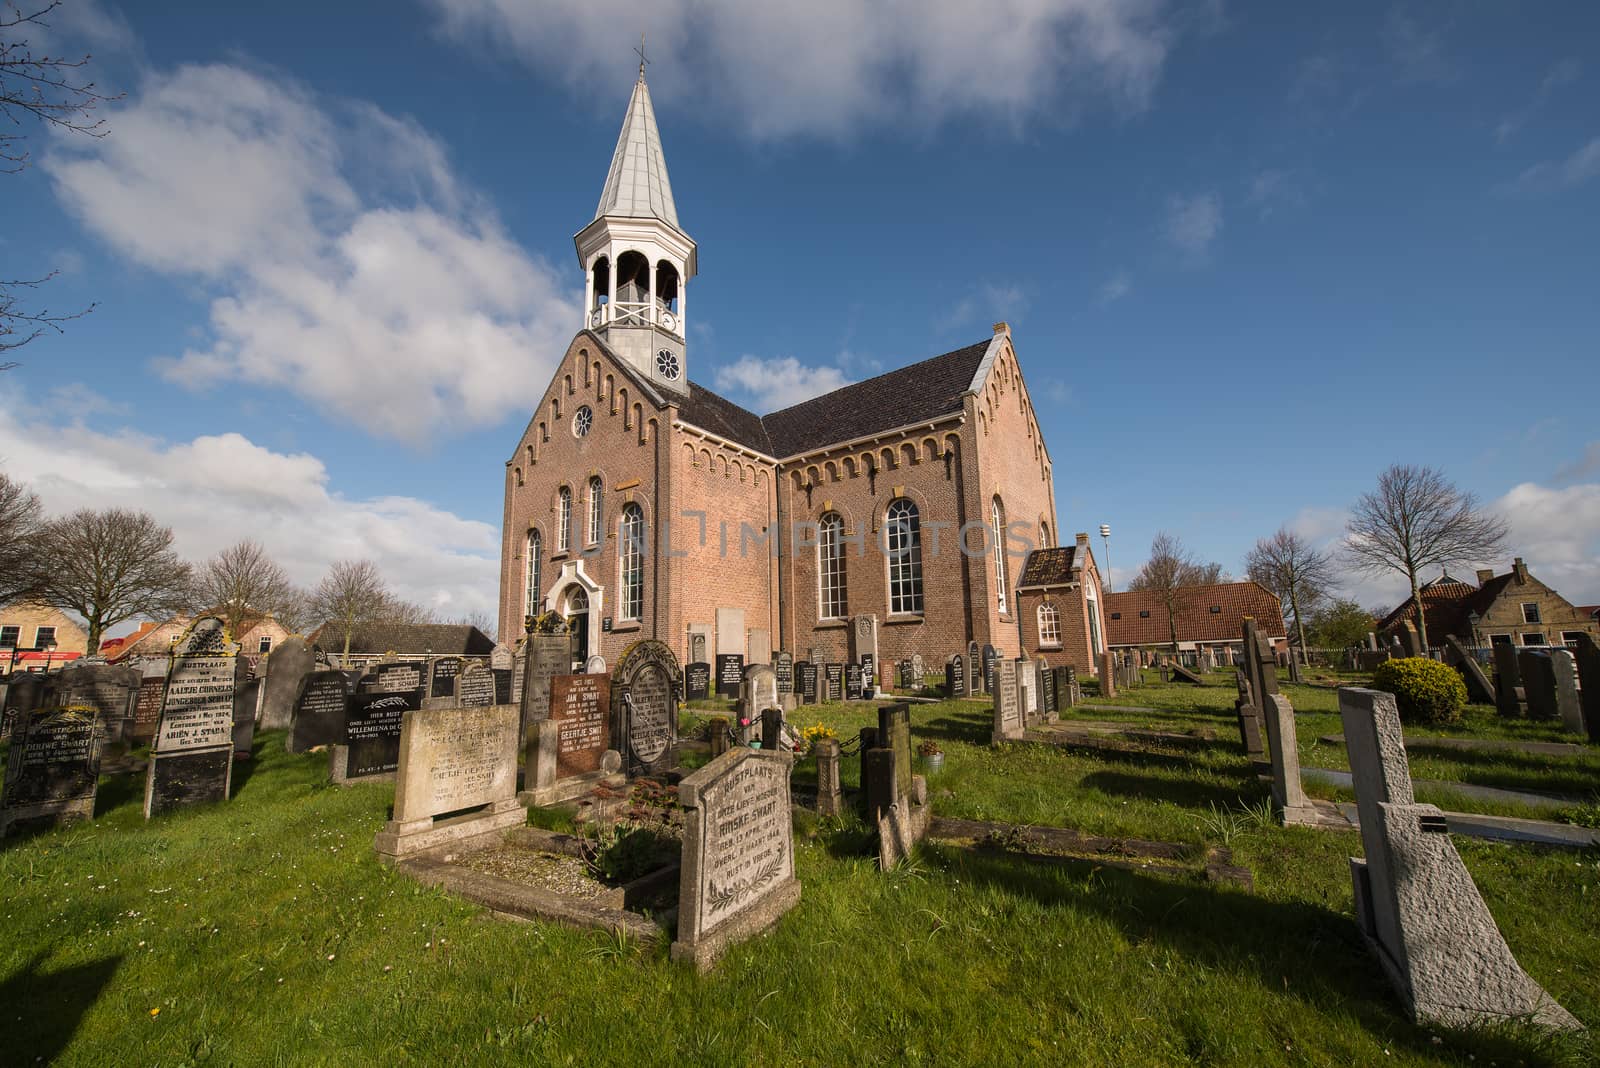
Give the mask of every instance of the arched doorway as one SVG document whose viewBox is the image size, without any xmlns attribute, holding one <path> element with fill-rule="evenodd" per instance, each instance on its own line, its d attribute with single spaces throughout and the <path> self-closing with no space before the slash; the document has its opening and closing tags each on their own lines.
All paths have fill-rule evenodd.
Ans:
<svg viewBox="0 0 1600 1068">
<path fill-rule="evenodd" d="M 576 664 L 586 664 L 590 654 L 589 625 L 589 598 L 586 590 L 581 585 L 573 585 L 566 594 L 566 604 L 563 610 L 573 637 L 573 653 Z"/>
</svg>

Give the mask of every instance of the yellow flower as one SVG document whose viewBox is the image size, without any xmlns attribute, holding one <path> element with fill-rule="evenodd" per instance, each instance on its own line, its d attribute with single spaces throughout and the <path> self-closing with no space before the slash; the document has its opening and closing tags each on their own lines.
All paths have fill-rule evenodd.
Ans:
<svg viewBox="0 0 1600 1068">
<path fill-rule="evenodd" d="M 155 1007 L 149 1011 L 149 1015 L 152 1017 L 158 1016 L 161 1011 L 159 1007 Z"/>
</svg>

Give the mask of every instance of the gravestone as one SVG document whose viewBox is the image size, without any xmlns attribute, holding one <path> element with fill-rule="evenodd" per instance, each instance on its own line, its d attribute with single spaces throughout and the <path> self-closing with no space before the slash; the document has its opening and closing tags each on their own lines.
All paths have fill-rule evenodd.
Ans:
<svg viewBox="0 0 1600 1068">
<path fill-rule="evenodd" d="M 1466 1028 L 1525 1019 L 1552 1028 L 1577 1029 L 1582 1026 L 1519 967 L 1451 841 L 1444 813 L 1433 805 L 1415 803 L 1397 705 L 1392 695 L 1369 689 L 1340 688 L 1339 703 L 1357 802 L 1365 859 L 1351 858 L 1355 911 L 1360 928 L 1416 1022 Z"/>
<path fill-rule="evenodd" d="M 920 688 L 924 683 L 926 671 L 925 661 L 920 652 L 913 654 L 911 658 L 911 686 Z"/>
<path fill-rule="evenodd" d="M 1495 701 L 1498 712 L 1502 717 L 1515 718 L 1522 716 L 1521 696 L 1518 692 L 1522 687 L 1517 648 L 1509 643 L 1492 645 L 1492 651 L 1496 671 L 1495 680 Z"/>
<path fill-rule="evenodd" d="M 1078 687 L 1075 669 L 1068 665 L 1054 669 L 1054 673 L 1058 712 L 1062 709 L 1074 707 L 1078 700 Z"/>
<path fill-rule="evenodd" d="M 681 674 L 676 658 L 667 645 L 655 640 L 644 640 L 634 644 L 624 653 L 610 679 L 613 733 L 620 744 L 623 770 L 629 776 L 664 774 L 675 765 L 678 715 L 677 695 L 681 690 Z"/>
<path fill-rule="evenodd" d="M 689 637 L 689 659 L 691 663 L 708 663 L 707 634 L 700 632 L 692 632 Z"/>
<path fill-rule="evenodd" d="M 385 693 L 403 693 L 426 688 L 427 664 L 420 662 L 395 662 L 378 663 L 364 676 L 358 688 L 364 692 Z"/>
<path fill-rule="evenodd" d="M 991 691 L 993 699 L 993 722 L 992 743 L 997 744 L 1003 741 L 1021 739 L 1026 731 L 1022 705 L 1018 687 L 1016 662 L 1009 660 L 1003 660 L 996 663 L 996 675 Z"/>
<path fill-rule="evenodd" d="M 298 636 L 290 636 L 277 645 L 267 656 L 263 703 L 260 724 L 261 730 L 281 730 L 289 728 L 293 717 L 301 679 L 315 669 L 314 656 L 305 639 Z"/>
<path fill-rule="evenodd" d="M 1235 708 L 1242 744 L 1251 759 L 1265 755 L 1262 726 L 1264 716 L 1262 710 L 1257 706 L 1248 676 L 1245 668 L 1236 668 L 1237 694 Z"/>
<path fill-rule="evenodd" d="M 1400 644 L 1403 657 L 1410 658 L 1421 657 L 1425 655 L 1422 641 L 1415 624 L 1408 620 L 1403 620 L 1397 634 Z"/>
<path fill-rule="evenodd" d="M 1041 662 L 1037 667 L 1037 677 L 1039 682 L 1040 706 L 1044 721 L 1048 723 L 1056 723 L 1058 710 L 1058 691 L 1056 683 L 1056 672 L 1050 669 L 1047 663 Z"/>
<path fill-rule="evenodd" d="M 1553 648 L 1549 655 L 1554 682 L 1554 702 L 1557 715 L 1566 729 L 1580 735 L 1585 734 L 1585 729 L 1579 692 L 1575 658 L 1571 651 L 1564 648 Z"/>
<path fill-rule="evenodd" d="M 1036 668 L 1032 661 L 1022 658 L 1015 660 L 1019 695 L 1022 706 L 1024 724 L 1031 727 L 1037 725 L 1040 719 L 1038 699 Z"/>
<path fill-rule="evenodd" d="M 796 665 L 798 683 L 797 688 L 803 703 L 808 704 L 818 703 L 819 697 L 819 669 L 817 663 L 802 661 Z"/>
<path fill-rule="evenodd" d="M 840 743 L 834 738 L 819 738 L 813 744 L 817 762 L 818 789 L 817 794 L 817 813 L 822 816 L 841 816 L 843 812 L 843 798 L 839 771 L 841 752 Z"/>
<path fill-rule="evenodd" d="M 57 677 L 57 702 L 64 706 L 93 708 L 103 742 L 122 742 L 127 719 L 131 717 L 142 675 L 135 669 L 104 664 L 67 667 Z"/>
<path fill-rule="evenodd" d="M 845 700 L 861 700 L 864 695 L 864 674 L 862 665 L 855 663 L 845 664 Z"/>
<path fill-rule="evenodd" d="M 251 678 L 238 688 L 234 699 L 232 737 L 234 760 L 250 760 L 253 754 L 253 738 L 255 730 L 255 719 L 264 680 L 259 678 Z"/>
<path fill-rule="evenodd" d="M 1600 645 L 1586 633 L 1580 633 L 1575 654 L 1580 683 L 1580 705 L 1587 735 L 1591 742 L 1600 743 Z"/>
<path fill-rule="evenodd" d="M 1496 699 L 1494 690 L 1482 668 L 1476 660 L 1453 634 L 1445 638 L 1446 659 L 1456 666 L 1463 676 L 1471 701 L 1477 703 L 1493 703 Z"/>
<path fill-rule="evenodd" d="M 869 655 L 875 664 L 878 652 L 878 621 L 875 615 L 869 613 L 856 615 L 851 622 L 850 631 L 850 659 L 861 664 Z"/>
<path fill-rule="evenodd" d="M 352 695 L 346 702 L 346 713 L 340 743 L 333 747 L 330 759 L 331 778 L 337 782 L 386 778 L 397 772 L 405 714 L 422 709 L 425 690 L 420 688 L 407 692 L 381 692 Z"/>
<path fill-rule="evenodd" d="M 488 665 L 491 670 L 511 670 L 515 664 L 515 651 L 502 643 L 497 643 L 491 652 Z"/>
<path fill-rule="evenodd" d="M 523 804 L 535 806 L 552 805 L 581 796 L 600 784 L 621 786 L 621 755 L 611 747 L 611 676 L 603 673 L 552 676 L 550 720 L 536 723 L 526 743 L 524 790 L 517 796 Z"/>
<path fill-rule="evenodd" d="M 1264 718 L 1267 731 L 1268 754 L 1271 766 L 1273 801 L 1283 825 L 1318 826 L 1320 819 L 1317 808 L 1304 792 L 1299 761 L 1296 723 L 1294 710 L 1288 698 L 1281 694 L 1274 694 L 1269 698 Z"/>
<path fill-rule="evenodd" d="M 487 707 L 500 702 L 496 690 L 496 679 L 492 669 L 480 663 L 468 663 L 456 681 L 456 696 L 459 707 Z"/>
<path fill-rule="evenodd" d="M 770 663 L 772 656 L 771 638 L 770 631 L 763 629 L 749 629 L 747 637 L 746 653 L 748 662 L 764 664 Z"/>
<path fill-rule="evenodd" d="M 134 745 L 147 745 L 154 739 L 159 721 L 166 685 L 165 664 L 160 664 L 160 674 L 147 674 L 142 676 L 135 700 L 133 718 L 126 738 Z"/>
<path fill-rule="evenodd" d="M 863 691 L 861 696 L 870 697 L 875 693 L 878 687 L 877 665 L 875 656 L 867 655 L 861 662 Z"/>
<path fill-rule="evenodd" d="M 823 701 L 833 703 L 844 701 L 845 685 L 845 676 L 844 665 L 837 663 L 824 664 L 823 677 L 825 687 Z"/>
<path fill-rule="evenodd" d="M 0 798 L 0 839 L 18 830 L 41 830 L 93 817 L 100 763 L 101 735 L 97 727 L 95 710 L 90 707 L 41 706 L 21 713 L 14 726 Z"/>
<path fill-rule="evenodd" d="M 520 708 L 523 704 L 523 692 L 527 673 L 528 643 L 525 639 L 518 644 L 513 654 L 512 666 L 510 670 L 511 686 L 510 696 L 511 702 L 517 704 Z"/>
<path fill-rule="evenodd" d="M 966 693 L 970 696 L 981 692 L 982 675 L 981 668 L 981 653 L 978 644 L 974 641 L 969 641 L 967 648 L 965 664 L 966 676 Z"/>
<path fill-rule="evenodd" d="M 957 654 L 945 664 L 945 696 L 952 699 L 964 696 L 965 676 L 964 660 L 961 654 Z"/>
<path fill-rule="evenodd" d="M 708 970 L 729 946 L 770 929 L 800 899 L 800 885 L 795 878 L 790 792 L 791 759 L 788 755 L 738 747 L 724 754 L 680 782 L 678 800 L 686 811 L 680 877 L 677 935 L 669 953 L 674 960 L 688 962 L 701 971 Z"/>
<path fill-rule="evenodd" d="M 926 834 L 931 821 L 931 813 L 926 803 L 926 784 L 922 777 L 911 775 L 912 752 L 908 703 L 902 702 L 879 708 L 879 726 L 861 730 L 862 758 L 862 790 L 867 822 L 877 830 L 880 869 L 889 870 L 907 858 L 916 845 Z"/>
<path fill-rule="evenodd" d="M 982 651 L 982 656 L 984 687 L 985 692 L 993 693 L 995 664 L 1000 656 L 994 646 L 985 644 Z"/>
<path fill-rule="evenodd" d="M 434 698 L 456 698 L 456 685 L 462 670 L 462 660 L 457 657 L 441 657 L 432 661 L 429 688 L 426 696 Z"/>
<path fill-rule="evenodd" d="M 1204 685 L 1203 679 L 1188 668 L 1174 661 L 1170 666 L 1173 681 L 1187 683 L 1193 685 Z"/>
<path fill-rule="evenodd" d="M 743 677 L 744 658 L 742 654 L 732 653 L 721 653 L 716 656 L 716 679 L 717 693 L 719 697 L 734 699 L 738 698 Z"/>
<path fill-rule="evenodd" d="M 494 843 L 505 830 L 526 823 L 526 810 L 516 801 L 518 736 L 522 710 L 512 704 L 482 708 L 421 709 L 403 716 L 392 818 L 376 836 L 374 846 L 382 862 L 395 863 L 409 857 L 448 851 L 463 851 Z"/>
<path fill-rule="evenodd" d="M 1555 672 L 1548 652 L 1525 648 L 1518 654 L 1518 664 L 1529 718 L 1537 720 L 1552 720 L 1557 717 Z"/>
<path fill-rule="evenodd" d="M 520 704 L 523 720 L 522 730 L 525 738 L 532 723 L 549 719 L 550 713 L 551 680 L 555 675 L 571 673 L 572 666 L 571 636 L 564 629 L 558 633 L 528 633 L 523 645 L 524 657 L 520 691 Z"/>
<path fill-rule="evenodd" d="M 909 689 L 913 688 L 912 677 L 912 665 L 909 657 L 900 660 L 896 666 L 896 675 L 895 684 L 898 689 Z"/>
<path fill-rule="evenodd" d="M 1115 698 L 1117 690 L 1115 676 L 1116 672 L 1115 655 L 1109 651 L 1101 653 L 1099 677 L 1100 693 L 1101 698 Z"/>
<path fill-rule="evenodd" d="M 606 674 L 607 664 L 604 657 L 598 654 L 589 657 L 585 663 L 582 673 L 591 674 Z"/>
<path fill-rule="evenodd" d="M 338 671 L 327 670 L 307 673 L 301 677 L 294 701 L 285 748 L 289 753 L 303 753 L 317 747 L 338 744 L 344 739 L 347 714 L 346 700 L 349 693 L 345 673 Z"/>
<path fill-rule="evenodd" d="M 3 707 L 4 720 L 0 722 L 0 737 L 11 737 L 23 714 L 41 706 L 48 683 L 44 676 L 31 673 L 19 673 L 9 677 Z"/>
<path fill-rule="evenodd" d="M 777 681 L 777 691 L 780 696 L 794 693 L 794 662 L 792 653 L 785 651 L 780 651 L 773 660 L 772 665 Z"/>
<path fill-rule="evenodd" d="M 514 669 L 508 668 L 504 669 L 491 667 L 490 672 L 493 679 L 494 689 L 494 704 L 517 704 L 520 708 L 520 701 L 514 694 L 517 689 L 516 680 L 518 676 Z"/>
<path fill-rule="evenodd" d="M 684 670 L 685 680 L 686 699 L 692 701 L 709 699 L 711 692 L 711 666 L 704 662 L 695 662 L 686 665 Z"/>
<path fill-rule="evenodd" d="M 189 804 L 225 801 L 230 795 L 233 758 L 233 709 L 237 681 L 245 666 L 238 656 L 238 646 L 228 638 L 222 619 L 206 615 L 194 621 L 176 643 L 155 741 L 147 767 L 144 812 L 146 819 Z"/>
<path fill-rule="evenodd" d="M 745 673 L 741 686 L 738 715 L 740 742 L 748 742 L 753 732 L 759 729 L 760 718 L 766 710 L 778 707 L 777 675 L 772 668 L 761 664 L 751 666 Z"/>
</svg>

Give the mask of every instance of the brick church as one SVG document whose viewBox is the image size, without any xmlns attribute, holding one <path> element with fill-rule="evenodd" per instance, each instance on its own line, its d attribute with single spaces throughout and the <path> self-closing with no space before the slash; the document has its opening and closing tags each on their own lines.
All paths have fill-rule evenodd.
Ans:
<svg viewBox="0 0 1600 1068">
<path fill-rule="evenodd" d="M 1014 657 L 1023 650 L 1016 584 L 1029 549 L 1053 545 L 1058 532 L 1050 459 L 1006 324 L 971 344 L 761 417 L 690 380 L 692 353 L 686 343 L 686 288 L 697 272 L 697 244 L 680 226 L 643 71 L 631 96 L 595 217 L 574 239 L 585 282 L 585 316 L 506 465 L 499 623 L 501 636 L 520 635 L 524 616 L 552 609 L 569 618 L 580 660 L 599 653 L 610 665 L 634 641 L 651 636 L 669 644 L 684 663 L 736 652 L 756 663 L 781 650 L 838 662 L 872 652 L 879 666 L 920 652 L 932 669 L 973 641 Z"/>
</svg>

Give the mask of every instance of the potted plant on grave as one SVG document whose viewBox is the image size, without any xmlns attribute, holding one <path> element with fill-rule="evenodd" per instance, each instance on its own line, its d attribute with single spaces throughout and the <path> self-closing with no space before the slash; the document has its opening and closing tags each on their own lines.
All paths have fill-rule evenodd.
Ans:
<svg viewBox="0 0 1600 1068">
<path fill-rule="evenodd" d="M 931 740 L 924 740 L 918 746 L 918 752 L 921 764 L 926 775 L 932 776 L 942 769 L 944 758 L 944 753 L 937 743 Z"/>
</svg>

